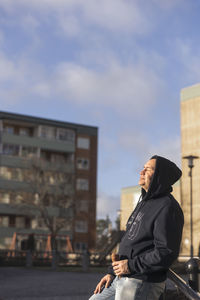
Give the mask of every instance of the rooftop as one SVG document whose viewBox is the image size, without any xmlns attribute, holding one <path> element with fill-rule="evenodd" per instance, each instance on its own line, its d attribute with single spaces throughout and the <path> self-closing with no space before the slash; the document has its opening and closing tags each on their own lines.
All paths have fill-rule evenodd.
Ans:
<svg viewBox="0 0 200 300">
<path fill-rule="evenodd" d="M 191 98 L 195 98 L 200 97 L 200 83 L 187 87 L 183 88 L 181 91 L 181 101 L 185 101 L 191 99 Z"/>
<path fill-rule="evenodd" d="M 0 111 L 0 119 L 11 120 L 13 120 L 21 122 L 26 122 L 34 124 L 59 127 L 69 128 L 77 130 L 78 133 L 94 135 L 97 135 L 98 129 L 98 127 L 86 125 L 79 124 L 68 122 L 50 119 L 37 117 L 20 114 L 12 113 L 8 112 Z"/>
</svg>

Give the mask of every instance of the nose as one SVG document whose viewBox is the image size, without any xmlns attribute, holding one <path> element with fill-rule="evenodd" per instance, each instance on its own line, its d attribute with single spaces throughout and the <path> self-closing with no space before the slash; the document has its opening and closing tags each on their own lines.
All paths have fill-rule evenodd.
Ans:
<svg viewBox="0 0 200 300">
<path fill-rule="evenodd" d="M 145 167 L 142 171 L 141 169 L 140 175 L 144 175 L 145 173 Z"/>
</svg>

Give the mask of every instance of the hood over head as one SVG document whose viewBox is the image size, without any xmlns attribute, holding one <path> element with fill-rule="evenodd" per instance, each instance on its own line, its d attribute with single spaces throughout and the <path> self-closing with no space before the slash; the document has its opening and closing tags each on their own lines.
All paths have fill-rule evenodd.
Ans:
<svg viewBox="0 0 200 300">
<path fill-rule="evenodd" d="M 160 196 L 165 195 L 169 193 L 173 190 L 172 186 L 176 181 L 180 179 L 182 172 L 176 165 L 176 164 L 169 160 L 163 157 L 157 155 L 153 155 L 150 159 L 156 159 L 156 162 L 155 171 L 150 184 L 149 188 L 147 192 L 143 189 L 142 190 L 142 197 L 145 201 L 146 200 L 150 198 L 156 198 Z"/>
</svg>

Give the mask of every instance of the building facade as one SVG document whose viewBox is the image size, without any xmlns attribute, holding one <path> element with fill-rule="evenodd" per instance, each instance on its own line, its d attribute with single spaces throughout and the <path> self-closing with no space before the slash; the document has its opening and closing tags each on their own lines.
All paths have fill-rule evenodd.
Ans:
<svg viewBox="0 0 200 300">
<path fill-rule="evenodd" d="M 139 199 L 141 193 L 141 189 L 139 185 L 135 186 L 126 187 L 121 189 L 120 210 L 120 230 L 125 230 L 127 221 L 130 215 L 136 206 Z"/>
<path fill-rule="evenodd" d="M 194 160 L 194 167 L 192 171 L 192 193 L 193 203 L 192 207 L 193 217 L 193 236 L 194 256 L 198 255 L 199 251 L 200 239 L 199 231 L 200 225 L 200 199 L 199 197 L 200 193 L 200 84 L 192 86 L 182 89 L 181 94 L 181 141 L 182 163 L 182 169 L 183 173 L 182 180 L 182 205 L 185 217 L 185 222 L 183 236 L 183 254 L 190 254 L 190 186 L 190 181 L 188 163 L 186 159 L 183 159 L 184 156 L 193 155 L 198 156 L 199 158 Z"/>
<path fill-rule="evenodd" d="M 0 248 L 9 248 L 13 241 L 14 234 L 17 233 L 16 247 L 22 248 L 23 243 L 27 236 L 32 233 L 37 237 L 37 248 L 43 250 L 47 241 L 48 231 L 43 214 L 45 211 L 50 217 L 48 218 L 62 225 L 58 233 L 58 242 L 60 250 L 65 250 L 66 246 L 66 236 L 71 242 L 72 246 L 75 251 L 81 251 L 88 248 L 90 249 L 94 248 L 96 235 L 96 195 L 97 161 L 97 141 L 98 131 L 97 127 L 88 126 L 16 114 L 3 112 L 0 112 Z M 43 199 L 44 206 L 39 214 L 35 209 L 38 198 Z M 39 171 L 34 178 L 33 174 L 39 167 Z M 24 209 L 26 203 L 28 206 Z"/>
</svg>

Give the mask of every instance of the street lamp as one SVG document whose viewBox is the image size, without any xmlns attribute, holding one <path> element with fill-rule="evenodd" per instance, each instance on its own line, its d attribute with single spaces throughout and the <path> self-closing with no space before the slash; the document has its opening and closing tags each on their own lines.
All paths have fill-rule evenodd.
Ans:
<svg viewBox="0 0 200 300">
<path fill-rule="evenodd" d="M 193 258 L 193 215 L 192 206 L 193 202 L 192 195 L 192 168 L 194 167 L 193 160 L 200 158 L 197 156 L 190 155 L 188 156 L 184 156 L 183 159 L 187 159 L 188 161 L 188 166 L 190 170 L 188 176 L 189 174 L 190 180 L 190 243 L 191 241 L 190 250 L 190 257 Z"/>
</svg>

